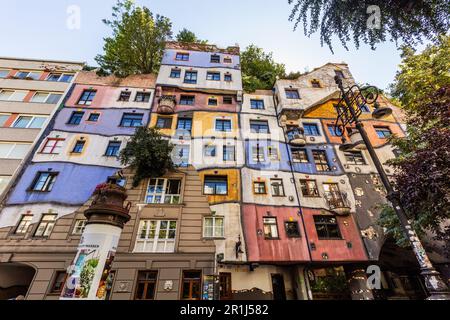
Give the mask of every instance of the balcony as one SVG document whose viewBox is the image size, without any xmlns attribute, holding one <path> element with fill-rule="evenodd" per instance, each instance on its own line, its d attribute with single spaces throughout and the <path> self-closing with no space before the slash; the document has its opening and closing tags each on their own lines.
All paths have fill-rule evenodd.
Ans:
<svg viewBox="0 0 450 320">
<path fill-rule="evenodd" d="M 157 113 L 162 114 L 173 114 L 175 110 L 176 102 L 176 98 L 173 96 L 161 96 L 158 101 Z"/>
<path fill-rule="evenodd" d="M 338 191 L 333 191 L 331 192 L 325 192 L 324 197 L 325 195 L 325 200 L 330 211 L 333 211 L 336 215 L 343 216 L 349 215 L 351 211 L 351 206 L 350 202 L 346 193 Z"/>
<path fill-rule="evenodd" d="M 304 133 L 304 129 L 300 127 L 296 127 L 298 128 L 293 128 L 286 131 L 288 132 L 286 132 L 289 144 L 296 146 L 304 146 L 306 143 L 306 139 Z"/>
</svg>

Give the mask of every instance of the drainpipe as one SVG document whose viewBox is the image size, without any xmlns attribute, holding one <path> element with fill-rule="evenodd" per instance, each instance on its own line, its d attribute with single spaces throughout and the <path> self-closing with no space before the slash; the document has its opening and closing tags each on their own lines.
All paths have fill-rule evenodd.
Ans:
<svg viewBox="0 0 450 320">
<path fill-rule="evenodd" d="M 273 100 L 275 108 L 276 118 L 277 116 L 277 123 L 279 127 L 283 132 L 284 140 L 285 142 L 285 146 L 288 157 L 291 174 L 294 182 L 295 193 L 297 198 L 298 204 L 298 215 L 300 216 L 304 232 L 305 239 L 307 244 L 308 252 L 310 261 L 312 261 L 312 256 L 308 238 L 306 226 L 304 220 L 302 208 L 299 194 L 296 182 L 294 169 L 293 168 L 292 161 L 288 144 L 289 144 L 286 138 L 286 133 L 284 129 L 281 125 L 279 121 L 279 116 L 276 103 L 275 96 L 275 86 L 276 82 L 275 82 L 272 89 L 273 95 Z M 307 296 L 308 300 L 312 300 L 311 299 L 308 288 L 308 283 L 307 286 Z M 305 282 L 306 284 L 306 277 Z"/>
</svg>

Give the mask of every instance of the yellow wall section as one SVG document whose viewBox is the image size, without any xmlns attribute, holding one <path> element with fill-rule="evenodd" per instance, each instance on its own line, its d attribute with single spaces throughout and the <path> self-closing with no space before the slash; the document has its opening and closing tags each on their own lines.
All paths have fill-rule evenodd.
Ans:
<svg viewBox="0 0 450 320">
<path fill-rule="evenodd" d="M 172 124 L 171 129 L 159 129 L 160 133 L 163 135 L 167 136 L 171 136 L 175 135 L 178 119 L 178 115 L 177 114 L 169 115 L 160 115 L 155 113 L 151 115 L 151 117 L 149 127 L 155 127 L 157 122 L 158 117 L 171 117 L 172 119 Z"/>
<path fill-rule="evenodd" d="M 327 118 L 334 119 L 338 116 L 333 105 L 339 103 L 339 100 L 333 99 L 314 107 L 306 111 L 305 110 L 304 118 Z M 361 120 L 366 120 L 373 119 L 371 113 L 373 109 L 370 105 L 369 107 L 371 111 L 370 113 L 362 113 L 360 117 Z M 383 121 L 396 122 L 395 118 L 391 115 L 382 119 Z"/>
<path fill-rule="evenodd" d="M 215 176 L 213 175 L 222 176 L 227 176 L 228 184 L 228 195 L 207 195 L 208 200 L 210 204 L 215 204 L 223 202 L 240 201 L 240 185 L 241 187 L 240 178 L 240 174 L 238 169 L 213 169 L 209 170 L 206 170 L 199 172 L 200 178 L 202 182 L 202 193 L 204 189 L 204 180 L 205 176 Z"/>
<path fill-rule="evenodd" d="M 222 137 L 228 137 L 232 138 L 237 137 L 238 129 L 238 121 L 237 114 L 230 113 L 212 112 L 194 112 L 192 128 L 192 136 L 195 137 L 209 136 Z M 222 118 L 227 119 L 231 119 L 232 123 L 232 132 L 225 132 L 215 131 L 215 125 L 216 119 L 220 119 Z"/>
</svg>

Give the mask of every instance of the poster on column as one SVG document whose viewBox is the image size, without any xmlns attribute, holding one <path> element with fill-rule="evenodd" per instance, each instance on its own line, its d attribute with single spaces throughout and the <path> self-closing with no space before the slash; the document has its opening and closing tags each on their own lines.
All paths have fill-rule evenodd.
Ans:
<svg viewBox="0 0 450 320">
<path fill-rule="evenodd" d="M 94 233 L 97 226 L 88 225 L 78 247 L 78 251 L 73 263 L 69 268 L 67 278 L 61 294 L 60 299 L 64 300 L 81 299 L 87 299 L 92 300 L 96 299 L 103 300 L 106 296 L 106 289 L 110 281 L 111 267 L 117 247 L 119 235 L 107 233 Z"/>
</svg>

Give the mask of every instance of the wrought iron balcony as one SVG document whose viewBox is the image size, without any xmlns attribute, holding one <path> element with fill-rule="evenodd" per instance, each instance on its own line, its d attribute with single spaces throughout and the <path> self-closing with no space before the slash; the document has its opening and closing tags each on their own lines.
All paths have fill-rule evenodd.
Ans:
<svg viewBox="0 0 450 320">
<path fill-rule="evenodd" d="M 289 144 L 297 146 L 304 146 L 306 143 L 306 139 L 304 133 L 304 129 L 300 127 L 295 128 L 291 129 L 290 129 L 286 132 L 289 143 Z"/>
<path fill-rule="evenodd" d="M 159 98 L 158 102 L 157 113 L 162 114 L 173 114 L 175 110 L 176 103 L 176 99 L 174 96 L 164 95 Z"/>
<path fill-rule="evenodd" d="M 325 192 L 324 196 L 328 207 L 330 211 L 332 211 L 338 215 L 345 216 L 345 215 L 349 215 L 351 211 L 351 204 L 346 193 L 344 192 L 337 191 L 333 191 L 331 192 Z"/>
</svg>

